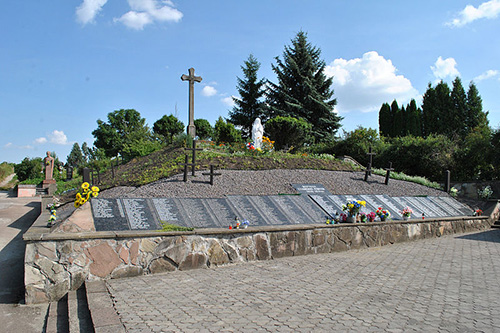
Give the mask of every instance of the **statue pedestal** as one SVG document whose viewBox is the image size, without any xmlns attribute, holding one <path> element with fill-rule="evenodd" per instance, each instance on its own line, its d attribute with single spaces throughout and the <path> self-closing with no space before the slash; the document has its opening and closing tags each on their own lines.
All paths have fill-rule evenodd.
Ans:
<svg viewBox="0 0 500 333">
<path fill-rule="evenodd" d="M 44 189 L 48 189 L 47 192 L 48 195 L 53 195 L 57 189 L 56 179 L 52 179 L 46 180 L 48 179 L 42 181 L 42 188 Z"/>
</svg>

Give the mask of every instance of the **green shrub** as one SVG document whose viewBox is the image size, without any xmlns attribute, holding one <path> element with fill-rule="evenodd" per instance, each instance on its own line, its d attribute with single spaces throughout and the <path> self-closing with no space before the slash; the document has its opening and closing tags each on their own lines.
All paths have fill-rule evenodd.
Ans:
<svg viewBox="0 0 500 333">
<path fill-rule="evenodd" d="M 286 146 L 298 148 L 302 147 L 304 143 L 308 141 L 311 130 L 311 124 L 304 120 L 291 117 L 286 117 L 278 116 L 267 121 L 265 125 L 265 132 L 267 133 L 271 140 L 275 141 L 274 145 L 277 150 L 281 150 Z"/>
<path fill-rule="evenodd" d="M 25 157 L 21 163 L 15 165 L 14 169 L 19 181 L 22 182 L 29 179 L 43 179 L 42 170 L 42 165 L 43 163 L 41 158 L 31 158 Z"/>
</svg>

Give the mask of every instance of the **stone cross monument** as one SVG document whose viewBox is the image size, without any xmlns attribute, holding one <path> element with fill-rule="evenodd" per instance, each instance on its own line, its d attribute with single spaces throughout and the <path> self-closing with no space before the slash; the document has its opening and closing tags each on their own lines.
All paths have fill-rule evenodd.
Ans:
<svg viewBox="0 0 500 333">
<path fill-rule="evenodd" d="M 201 82 L 202 78 L 194 75 L 194 68 L 189 68 L 188 73 L 189 71 L 189 75 L 182 75 L 181 78 L 182 81 L 189 81 L 189 123 L 187 131 L 187 134 L 194 138 L 196 134 L 196 131 L 194 123 L 194 82 Z"/>
</svg>

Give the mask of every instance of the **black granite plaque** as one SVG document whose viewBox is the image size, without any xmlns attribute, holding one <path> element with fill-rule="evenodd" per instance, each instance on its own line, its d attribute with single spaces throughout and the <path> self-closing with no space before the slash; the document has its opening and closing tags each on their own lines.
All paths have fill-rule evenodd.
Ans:
<svg viewBox="0 0 500 333">
<path fill-rule="evenodd" d="M 248 198 L 254 207 L 258 210 L 260 214 L 265 220 L 267 224 L 275 225 L 284 224 L 288 224 L 288 219 L 282 210 L 273 202 L 269 196 L 249 196 Z"/>
<path fill-rule="evenodd" d="M 131 230 L 155 230 L 160 229 L 160 226 L 155 215 L 154 214 L 149 200 L 144 198 L 129 198 L 125 199 L 121 199 L 126 216 Z"/>
<path fill-rule="evenodd" d="M 314 221 L 311 217 L 307 215 L 301 207 L 294 201 L 292 196 L 284 196 L 270 196 L 269 198 L 283 213 L 283 224 L 301 224 L 316 223 L 320 223 L 320 221 Z"/>
<path fill-rule="evenodd" d="M 340 213 L 339 208 L 330 200 L 329 200 L 327 196 L 321 195 L 309 195 L 309 196 L 328 216 L 328 217 L 332 218 L 335 216 L 336 212 Z"/>
<path fill-rule="evenodd" d="M 417 206 L 416 206 L 411 203 L 408 199 L 410 197 L 391 197 L 391 199 L 397 203 L 399 207 L 403 207 L 400 209 L 402 210 L 407 207 L 408 207 L 413 211 L 412 216 L 412 218 L 420 218 L 423 212 L 418 204 Z"/>
<path fill-rule="evenodd" d="M 205 199 L 193 198 L 183 198 L 181 199 L 176 199 L 183 212 L 186 217 L 186 223 L 188 227 L 203 228 L 218 227 L 218 222 L 216 222 L 216 219 L 205 205 L 204 202 Z"/>
<path fill-rule="evenodd" d="M 92 212 L 94 220 L 94 225 L 97 231 L 108 231 L 129 230 L 131 226 L 129 226 L 121 203 L 119 199 L 114 199 L 92 198 L 91 201 Z"/>
<path fill-rule="evenodd" d="M 185 222 L 183 218 L 180 213 L 179 208 L 177 204 L 174 199 L 168 198 L 152 198 L 151 201 L 156 212 L 158 216 L 159 221 L 171 224 L 181 225 L 185 226 Z"/>
<path fill-rule="evenodd" d="M 313 202 L 309 196 L 290 196 L 289 199 L 298 207 L 305 213 L 305 215 L 309 217 L 310 223 L 324 223 L 326 219 L 330 217 L 330 215 L 325 213 L 318 205 Z"/>
<path fill-rule="evenodd" d="M 473 214 L 474 213 L 472 210 L 456 200 L 456 199 L 449 197 L 437 197 L 437 201 L 446 203 L 451 207 L 457 212 L 457 216 L 469 216 Z"/>
<path fill-rule="evenodd" d="M 302 194 L 315 195 L 322 195 L 326 196 L 327 195 L 331 195 L 331 194 L 323 185 L 319 184 L 292 184 L 292 185 L 298 192 Z"/>
<path fill-rule="evenodd" d="M 415 200 L 423 205 L 427 210 L 428 211 L 432 212 L 434 218 L 435 217 L 444 217 L 448 216 L 446 212 L 435 204 L 430 200 L 426 197 L 415 197 Z M 426 215 L 427 217 L 427 212 Z"/>
<path fill-rule="evenodd" d="M 227 227 L 233 224 L 237 213 L 229 203 L 227 199 L 221 198 L 215 198 L 213 199 L 207 199 L 203 200 L 205 204 L 209 209 L 215 218 L 213 222 L 216 226 L 221 227 Z"/>
<path fill-rule="evenodd" d="M 228 201 L 232 206 L 237 213 L 237 215 L 242 221 L 246 219 L 249 221 L 250 225 L 266 225 L 268 224 L 266 220 L 259 212 L 247 196 L 228 196 Z"/>
</svg>

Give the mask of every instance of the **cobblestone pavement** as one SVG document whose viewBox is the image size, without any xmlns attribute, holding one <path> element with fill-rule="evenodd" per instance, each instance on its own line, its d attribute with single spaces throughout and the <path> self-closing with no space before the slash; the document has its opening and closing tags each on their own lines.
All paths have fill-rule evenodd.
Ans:
<svg viewBox="0 0 500 333">
<path fill-rule="evenodd" d="M 376 332 L 380 331 L 395 332 L 429 331 L 436 332 L 500 332 L 500 282 L 500 230 L 490 230 L 484 232 L 456 235 L 348 252 L 284 258 L 275 260 L 254 262 L 201 270 L 184 271 L 107 281 L 121 319 L 128 332 L 212 332 L 229 331 L 248 332 L 261 331 L 280 332 L 339 331 Z"/>
</svg>

